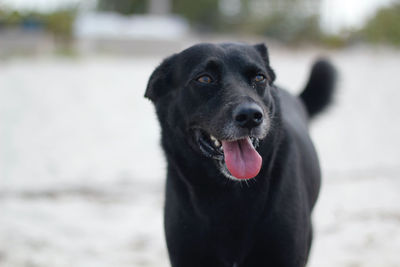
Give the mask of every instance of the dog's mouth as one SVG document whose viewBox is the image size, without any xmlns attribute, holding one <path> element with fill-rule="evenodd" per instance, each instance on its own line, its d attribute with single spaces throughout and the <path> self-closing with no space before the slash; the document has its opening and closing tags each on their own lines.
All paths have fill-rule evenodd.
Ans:
<svg viewBox="0 0 400 267">
<path fill-rule="evenodd" d="M 238 179 L 247 179 L 254 178 L 260 171 L 262 163 L 262 159 L 256 149 L 259 144 L 259 139 L 251 136 L 246 136 L 239 139 L 224 140 L 220 140 L 201 129 L 196 129 L 194 133 L 197 144 L 201 152 L 207 157 L 217 160 L 222 167 L 227 169 L 222 172 L 228 171 L 228 174 Z"/>
</svg>

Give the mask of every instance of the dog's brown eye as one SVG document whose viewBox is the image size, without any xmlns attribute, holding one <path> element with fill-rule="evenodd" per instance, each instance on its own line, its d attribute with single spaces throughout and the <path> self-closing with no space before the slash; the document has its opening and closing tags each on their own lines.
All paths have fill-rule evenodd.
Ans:
<svg viewBox="0 0 400 267">
<path fill-rule="evenodd" d="M 259 74 L 255 76 L 254 81 L 257 82 L 261 82 L 265 80 L 265 76 L 261 74 Z"/>
<path fill-rule="evenodd" d="M 198 82 L 208 84 L 212 82 L 213 81 L 211 77 L 207 75 L 204 75 L 200 77 L 197 79 Z"/>
</svg>

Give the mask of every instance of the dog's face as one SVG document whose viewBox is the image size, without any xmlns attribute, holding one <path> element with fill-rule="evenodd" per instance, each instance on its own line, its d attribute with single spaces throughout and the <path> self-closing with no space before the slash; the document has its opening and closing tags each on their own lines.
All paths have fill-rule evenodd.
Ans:
<svg viewBox="0 0 400 267">
<path fill-rule="evenodd" d="M 183 138 L 190 147 L 196 152 L 215 161 L 217 168 L 226 176 L 233 179 L 247 179 L 255 177 L 261 169 L 262 159 L 257 150 L 258 142 L 266 137 L 270 129 L 274 103 L 271 91 L 275 89 L 271 85 L 276 77 L 269 65 L 267 49 L 263 44 L 252 46 L 240 44 L 201 44 L 192 47 L 168 58 L 155 70 L 150 78 L 147 90 L 145 95 L 155 103 L 162 128 L 168 127 L 170 133 Z"/>
</svg>

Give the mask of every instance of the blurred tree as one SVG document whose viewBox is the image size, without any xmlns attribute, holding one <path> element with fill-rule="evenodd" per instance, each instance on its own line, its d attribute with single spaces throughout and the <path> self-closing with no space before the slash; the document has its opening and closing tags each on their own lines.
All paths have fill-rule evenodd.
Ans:
<svg viewBox="0 0 400 267">
<path fill-rule="evenodd" d="M 97 9 L 100 11 L 111 11 L 126 15 L 135 14 L 142 14 L 147 12 L 147 1 L 145 0 L 98 0 Z"/>
<path fill-rule="evenodd" d="M 154 6 L 162 4 L 167 7 L 162 10 L 168 10 L 187 19 L 194 28 L 200 31 L 216 32 L 220 31 L 243 32 L 253 34 L 261 34 L 287 42 L 308 41 L 318 41 L 321 35 L 321 31 L 319 25 L 319 13 L 321 0 L 200 0 L 196 1 L 180 0 L 98 0 L 98 10 L 105 11 L 112 11 L 124 14 L 141 14 L 154 10 Z"/>
<path fill-rule="evenodd" d="M 320 27 L 319 20 L 320 0 L 269 0 L 265 1 L 261 0 L 247 0 L 250 1 L 249 8 L 250 15 L 241 26 L 243 32 L 252 32 L 274 38 L 282 41 L 295 43 L 303 41 L 314 42 L 320 40 L 322 33 Z"/>
<path fill-rule="evenodd" d="M 400 1 L 396 1 L 390 6 L 379 9 L 376 13 L 366 24 L 363 28 L 360 33 L 361 37 L 366 40 L 373 43 L 385 43 L 400 46 Z"/>
<path fill-rule="evenodd" d="M 53 13 L 38 15 L 41 16 L 47 30 L 54 35 L 55 38 L 61 41 L 69 41 L 72 39 L 73 29 L 73 24 L 75 20 L 76 14 L 76 9 L 65 9 L 61 10 L 51 12 Z"/>
<path fill-rule="evenodd" d="M 157 0 L 159 1 L 151 0 L 98 0 L 97 9 L 101 11 L 111 11 L 126 15 L 135 14 L 143 14 L 155 10 L 155 5 L 164 5 L 164 10 L 169 10 L 184 17 L 191 23 L 198 28 L 203 28 L 210 29 L 218 26 L 220 16 L 219 5 L 218 6 L 219 0 L 201 0 L 197 1 L 177 0 Z"/>
<path fill-rule="evenodd" d="M 219 0 L 202 0 L 197 1 L 177 0 L 172 0 L 172 9 L 173 13 L 179 14 L 186 18 L 189 22 L 199 30 L 209 31 L 218 29 L 221 21 L 221 14 L 219 6 Z"/>
<path fill-rule="evenodd" d="M 17 26 L 21 24 L 23 20 L 23 16 L 17 11 L 12 11 L 10 12 L 2 12 L 1 17 L 1 19 L 5 25 L 12 26 Z"/>
<path fill-rule="evenodd" d="M 50 13 L 31 12 L 7 11 L 4 10 L 0 11 L 0 26 L 6 28 L 19 28 L 23 30 L 44 30 L 50 33 L 54 36 L 56 40 L 64 43 L 68 42 L 72 40 L 73 30 L 73 25 L 76 17 L 77 9 L 72 7 L 73 8 L 67 8 L 54 11 Z"/>
</svg>

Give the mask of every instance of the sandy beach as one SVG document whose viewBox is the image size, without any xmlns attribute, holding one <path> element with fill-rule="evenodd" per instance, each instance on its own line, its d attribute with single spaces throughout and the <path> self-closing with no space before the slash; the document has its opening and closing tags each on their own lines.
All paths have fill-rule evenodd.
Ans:
<svg viewBox="0 0 400 267">
<path fill-rule="evenodd" d="M 162 227 L 162 216 L 165 163 L 159 144 L 160 131 L 151 103 L 143 97 L 148 77 L 162 57 L 120 57 L 88 55 L 74 58 L 65 58 L 53 56 L 9 59 L 0 61 L 0 267 L 60 267 L 64 266 L 87 267 L 169 266 Z M 323 174 L 322 190 L 314 214 L 315 237 L 309 267 L 400 267 L 400 233 L 400 86 L 400 51 L 382 48 L 351 48 L 335 51 L 324 51 L 317 49 L 290 50 L 274 46 L 270 48 L 272 65 L 278 76 L 277 83 L 295 94 L 300 92 L 307 78 L 312 62 L 321 54 L 328 56 L 339 70 L 340 78 L 334 105 L 311 124 L 311 132 L 320 157 Z"/>
</svg>

